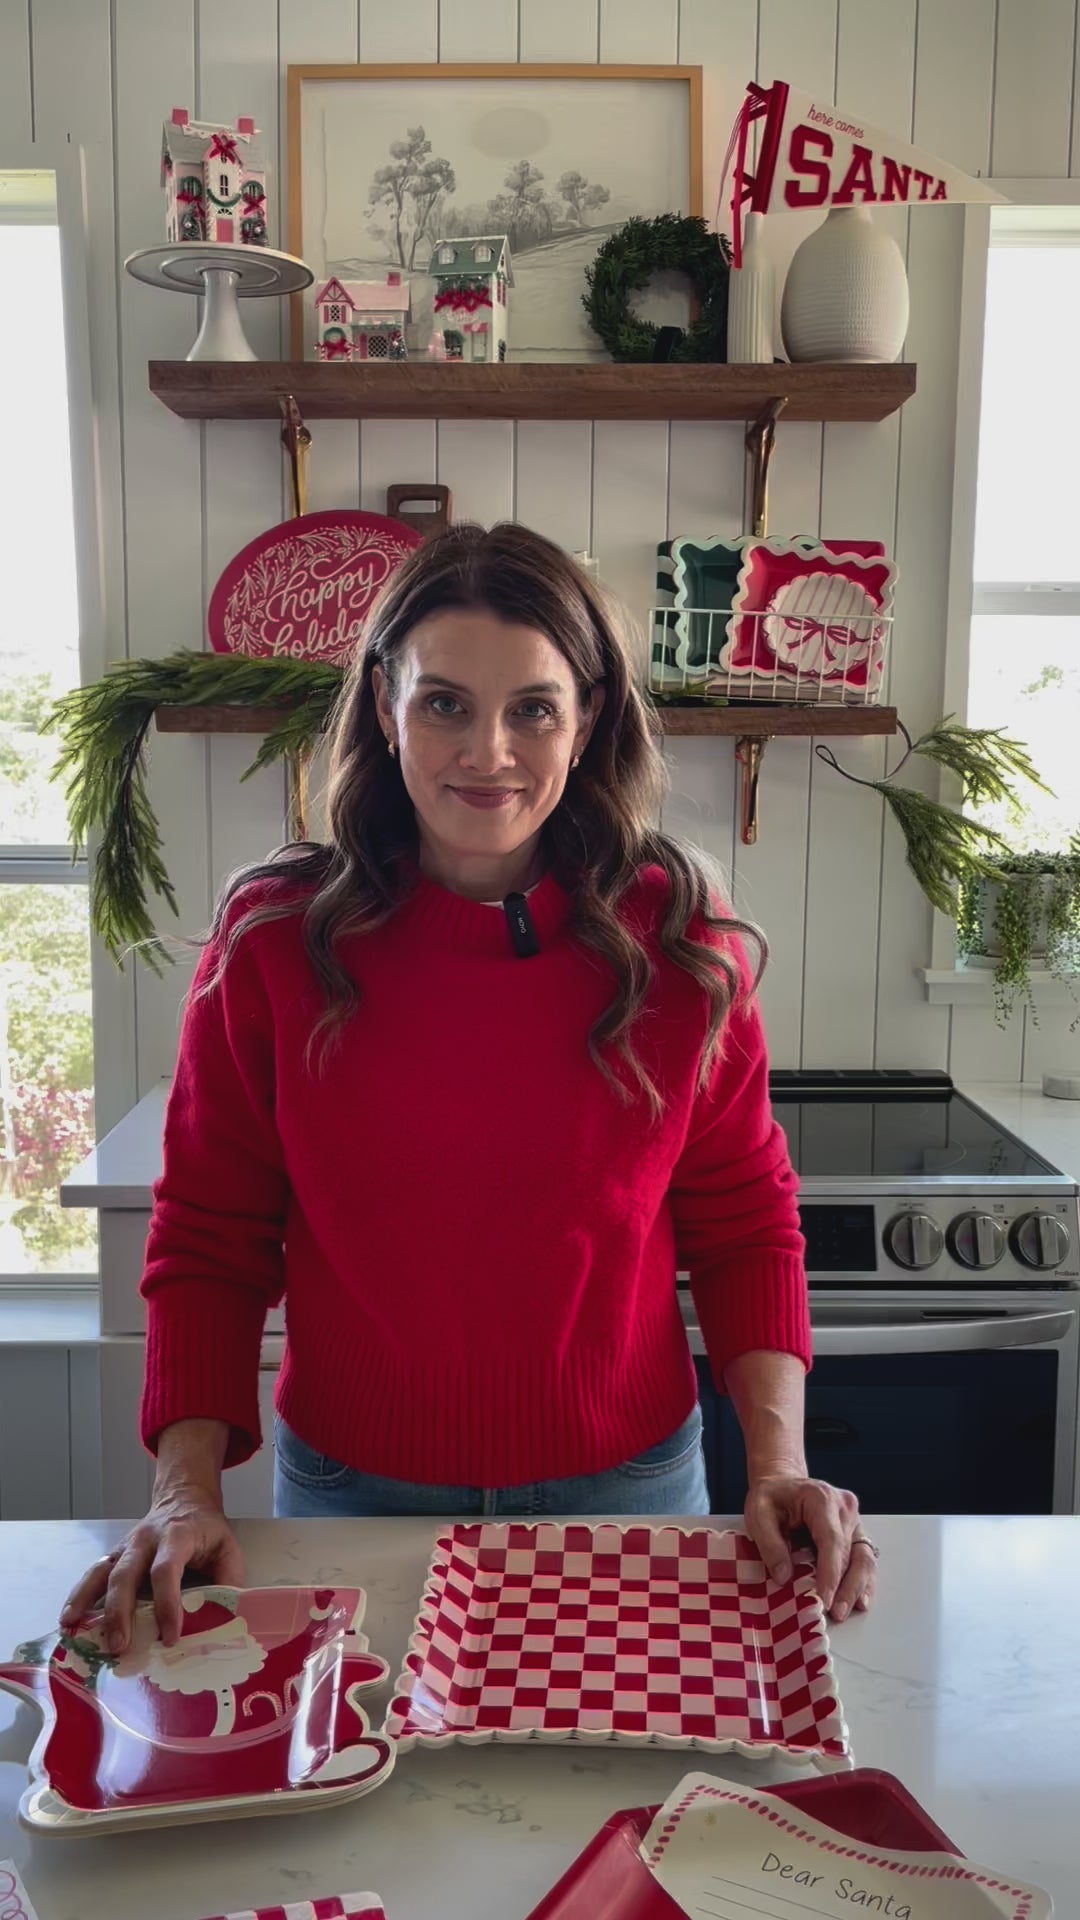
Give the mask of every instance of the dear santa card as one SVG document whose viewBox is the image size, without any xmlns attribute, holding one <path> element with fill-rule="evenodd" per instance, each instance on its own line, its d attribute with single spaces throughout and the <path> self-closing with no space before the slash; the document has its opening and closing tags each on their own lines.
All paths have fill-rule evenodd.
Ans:
<svg viewBox="0 0 1080 1920">
<path fill-rule="evenodd" d="M 701 1773 L 686 1776 L 656 1817 L 642 1844 L 643 1858 L 658 1883 L 692 1920 L 866 1920 L 870 1914 L 889 1920 L 1049 1920 L 1054 1908 L 1045 1892 L 951 1854 L 890 1852 L 865 1846 L 809 1818 L 777 1798 Z"/>
</svg>

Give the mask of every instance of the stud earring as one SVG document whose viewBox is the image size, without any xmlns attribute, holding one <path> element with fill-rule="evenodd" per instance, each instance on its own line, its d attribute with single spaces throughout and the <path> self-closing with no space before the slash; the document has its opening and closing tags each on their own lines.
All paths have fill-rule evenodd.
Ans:
<svg viewBox="0 0 1080 1920">
<path fill-rule="evenodd" d="M 396 758 L 396 754 L 397 750 L 394 740 L 388 740 L 387 744 L 389 757 L 392 759 Z"/>
<path fill-rule="evenodd" d="M 571 770 L 576 770 L 580 764 L 581 757 L 579 753 L 573 757 L 571 764 Z"/>
</svg>

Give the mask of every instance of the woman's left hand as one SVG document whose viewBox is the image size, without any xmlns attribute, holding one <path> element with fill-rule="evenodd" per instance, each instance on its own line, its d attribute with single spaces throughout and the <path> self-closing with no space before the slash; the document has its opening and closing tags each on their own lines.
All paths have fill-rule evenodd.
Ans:
<svg viewBox="0 0 1080 1920">
<path fill-rule="evenodd" d="M 813 1478 L 777 1474 L 760 1477 L 751 1483 L 745 1506 L 745 1524 L 772 1578 L 782 1583 L 792 1576 L 790 1537 L 802 1528 L 810 1533 L 817 1555 L 817 1589 L 823 1604 L 834 1620 L 843 1621 L 853 1609 L 865 1611 L 873 1602 L 877 1581 L 877 1556 L 862 1530 L 858 1502 L 854 1494 Z"/>
</svg>

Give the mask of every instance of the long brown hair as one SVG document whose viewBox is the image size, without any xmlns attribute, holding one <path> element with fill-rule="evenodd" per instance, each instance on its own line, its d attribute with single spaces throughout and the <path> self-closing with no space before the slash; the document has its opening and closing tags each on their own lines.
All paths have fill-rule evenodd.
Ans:
<svg viewBox="0 0 1080 1920">
<path fill-rule="evenodd" d="M 343 936 L 379 927 L 397 910 L 416 884 L 417 824 L 397 761 L 389 756 L 377 713 L 373 673 L 381 665 L 393 698 L 403 645 L 420 620 L 447 608 L 485 608 L 501 620 L 539 630 L 559 649 L 572 670 L 582 712 L 589 713 L 594 688 L 603 687 L 604 699 L 580 763 L 542 832 L 545 866 L 572 897 L 570 928 L 577 940 L 607 963 L 616 981 L 613 999 L 588 1036 L 591 1058 L 613 1086 L 627 1091 L 604 1056 L 612 1048 L 657 1113 L 660 1095 L 633 1049 L 633 1029 L 649 989 L 651 966 L 646 947 L 618 910 L 643 864 L 659 866 L 667 878 L 666 903 L 656 936 L 662 953 L 699 983 L 708 1009 L 701 1082 L 716 1058 L 725 1019 L 742 988 L 737 961 L 714 936 L 735 932 L 754 940 L 763 966 L 765 942 L 755 927 L 716 912 L 714 878 L 700 857 L 656 826 L 667 776 L 646 705 L 633 680 L 627 641 L 615 609 L 587 575 L 561 548 L 525 526 L 504 522 L 489 530 L 463 523 L 417 549 L 393 574 L 370 612 L 363 641 L 349 666 L 332 730 L 328 787 L 329 844 L 295 843 L 230 877 L 218 903 L 209 938 L 220 935 L 228 908 L 238 889 L 256 880 L 283 879 L 289 899 L 263 903 L 232 919 L 219 967 L 203 987 L 210 991 L 244 932 L 262 922 L 302 911 L 305 946 L 327 1002 L 311 1036 L 326 1043 L 359 1004 L 359 987 L 338 956 Z"/>
</svg>

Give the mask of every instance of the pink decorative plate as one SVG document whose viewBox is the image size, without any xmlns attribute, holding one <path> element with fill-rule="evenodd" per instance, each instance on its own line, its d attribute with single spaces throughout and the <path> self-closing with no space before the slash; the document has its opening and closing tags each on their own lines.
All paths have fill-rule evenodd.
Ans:
<svg viewBox="0 0 1080 1920">
<path fill-rule="evenodd" d="M 215 650 L 260 657 L 344 664 L 357 643 L 368 610 L 379 589 L 407 554 L 422 543 L 422 535 L 405 523 L 372 513 L 341 509 L 323 511 L 286 521 L 257 537 L 228 563 L 214 589 L 208 612 L 208 635 Z"/>
<path fill-rule="evenodd" d="M 402 1746 L 537 1740 L 642 1744 L 811 1759 L 824 1772 L 853 1764 L 830 1660 L 823 1613 L 806 1555 L 789 1585 L 771 1583 L 750 1539 L 734 1532 L 606 1524 L 458 1526 L 438 1539 L 414 1633 L 384 1730 Z"/>
<path fill-rule="evenodd" d="M 358 1695 L 387 1678 L 386 1663 L 370 1654 L 360 1629 L 365 1597 L 358 1589 L 276 1587 L 247 1589 L 215 1587 L 184 1592 L 181 1638 L 169 1649 L 158 1638 L 152 1606 L 138 1607 L 131 1646 L 119 1659 L 107 1653 L 101 1613 L 90 1614 L 72 1631 L 19 1650 L 14 1661 L 0 1667 L 0 1686 L 29 1697 L 41 1707 L 46 1722 L 30 1763 L 32 1782 L 19 1810 L 26 1824 L 47 1830 L 94 1831 L 303 1808 L 356 1797 L 378 1785 L 391 1771 L 395 1754 L 386 1739 L 372 1735 Z"/>
</svg>

